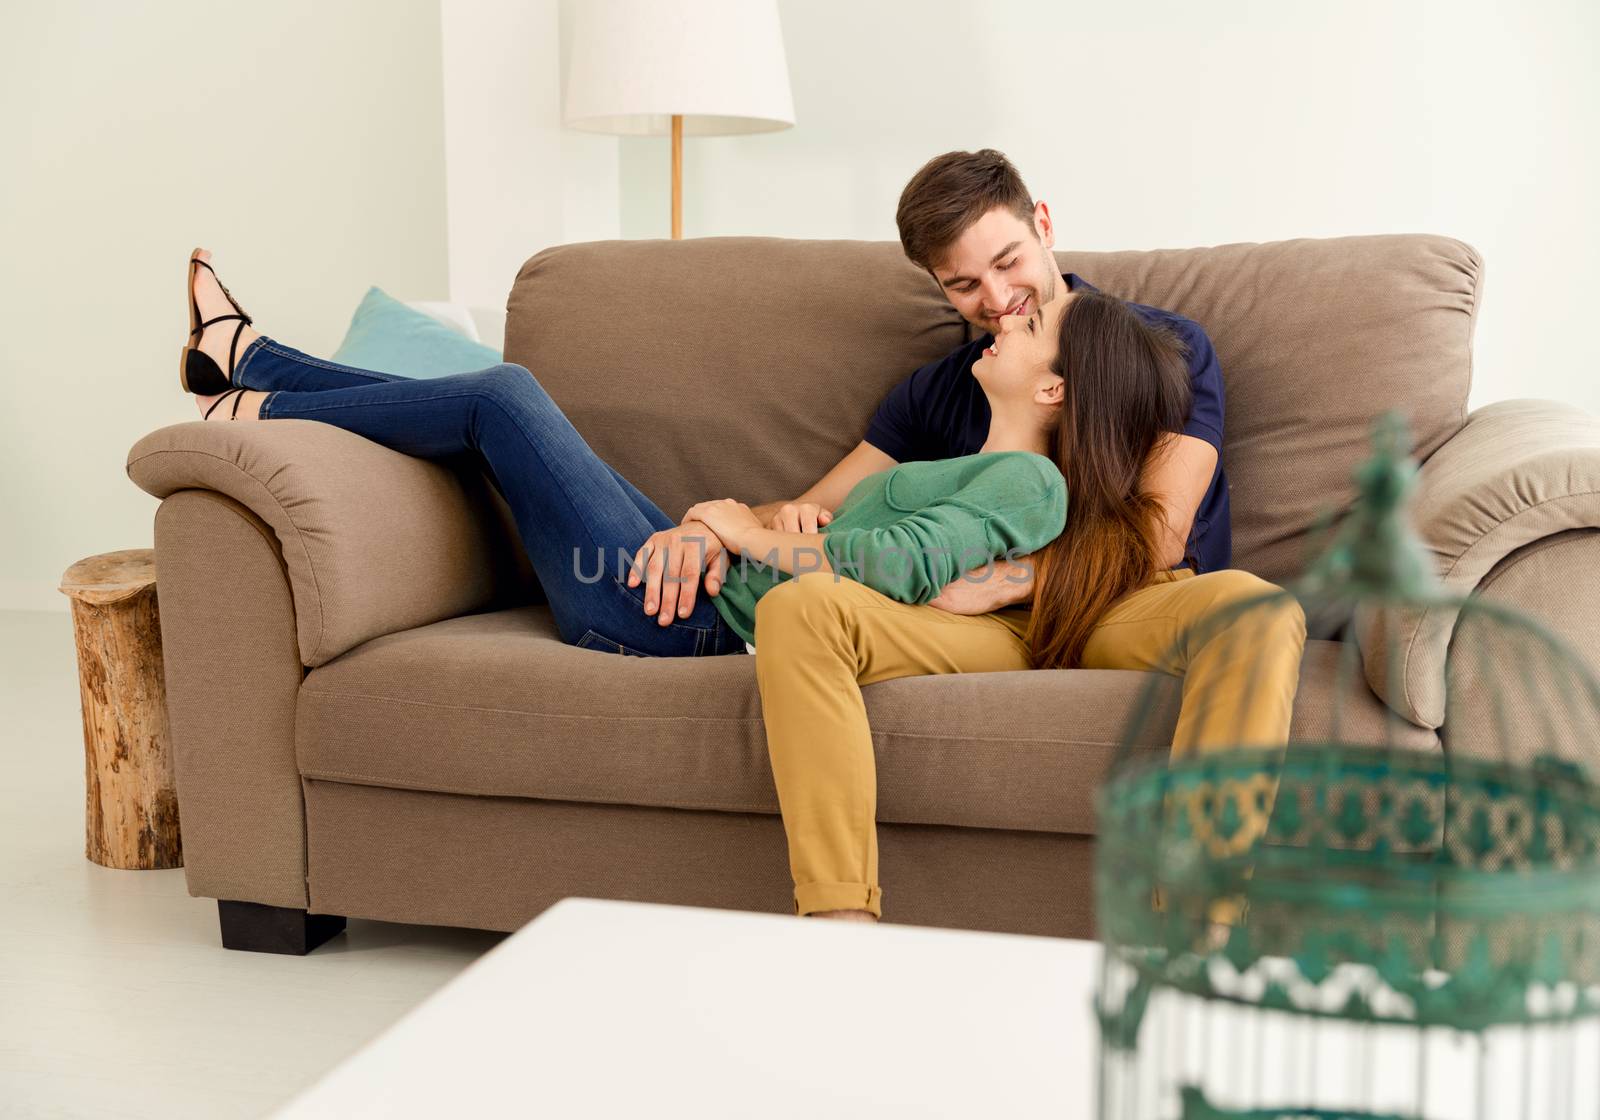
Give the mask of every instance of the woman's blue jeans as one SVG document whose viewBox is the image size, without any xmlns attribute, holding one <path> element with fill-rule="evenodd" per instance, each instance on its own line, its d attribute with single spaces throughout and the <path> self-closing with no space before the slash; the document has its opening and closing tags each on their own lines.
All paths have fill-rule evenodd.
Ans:
<svg viewBox="0 0 1600 1120">
<path fill-rule="evenodd" d="M 692 611 L 664 626 L 644 610 L 645 583 L 629 588 L 626 581 L 633 556 L 651 533 L 677 524 L 591 449 L 527 368 L 508 363 L 470 372 L 418 380 L 321 361 L 265 336 L 256 339 L 238 360 L 232 380 L 240 387 L 267 391 L 260 408 L 261 419 L 307 419 L 329 423 L 409 455 L 433 460 L 477 451 L 515 516 L 520 538 L 543 588 L 563 641 L 588 648 L 651 656 L 703 656 L 747 652 L 743 639 L 724 622 L 701 584 Z"/>
</svg>

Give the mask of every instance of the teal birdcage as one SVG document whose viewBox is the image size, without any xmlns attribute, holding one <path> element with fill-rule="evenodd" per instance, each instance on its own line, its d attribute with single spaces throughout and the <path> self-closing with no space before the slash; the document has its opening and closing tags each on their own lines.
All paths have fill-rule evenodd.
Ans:
<svg viewBox="0 0 1600 1120">
<path fill-rule="evenodd" d="M 1429 1120 L 1600 1117 L 1600 687 L 1572 651 L 1534 623 L 1498 606 L 1439 593 L 1429 557 L 1402 515 L 1413 475 L 1403 423 L 1391 415 L 1375 429 L 1373 457 L 1357 472 L 1358 502 L 1303 579 L 1207 618 L 1189 640 L 1250 634 L 1249 619 L 1294 601 L 1312 618 L 1345 620 L 1330 706 L 1296 723 L 1284 748 L 1219 745 L 1177 757 L 1149 746 L 1167 682 L 1154 677 L 1097 797 L 1096 900 L 1104 958 L 1095 1005 L 1101 1031 L 1098 1097 L 1102 1120 Z M 1373 694 L 1399 696 L 1402 645 L 1426 626 L 1451 628 L 1443 680 L 1447 748 L 1385 707 L 1376 717 Z"/>
</svg>

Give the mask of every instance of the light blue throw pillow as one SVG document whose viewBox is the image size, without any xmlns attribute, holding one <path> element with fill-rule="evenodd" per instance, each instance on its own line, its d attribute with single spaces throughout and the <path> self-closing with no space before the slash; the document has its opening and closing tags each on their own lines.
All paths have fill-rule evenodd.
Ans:
<svg viewBox="0 0 1600 1120">
<path fill-rule="evenodd" d="M 502 353 L 470 338 L 446 324 L 391 297 L 376 286 L 371 288 L 358 306 L 345 338 L 331 359 L 340 364 L 416 378 L 425 378 L 480 369 L 501 363 Z"/>
</svg>

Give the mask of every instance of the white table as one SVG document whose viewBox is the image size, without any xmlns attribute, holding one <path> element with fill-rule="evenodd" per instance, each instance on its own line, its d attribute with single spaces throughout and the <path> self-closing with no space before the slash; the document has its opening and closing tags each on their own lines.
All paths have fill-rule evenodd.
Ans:
<svg viewBox="0 0 1600 1120">
<path fill-rule="evenodd" d="M 282 1120 L 464 1116 L 635 1117 L 1050 1117 L 1066 1120 L 1091 1117 L 1098 1036 L 1090 1011 L 1100 948 L 1091 942 L 579 898 L 560 901 L 496 947 L 277 1114 Z"/>
<path fill-rule="evenodd" d="M 777 1118 L 820 1116 L 1085 1119 L 1094 1116 L 1099 1039 L 1090 1008 L 1101 959 L 1096 942 L 809 919 L 781 915 L 569 897 L 490 951 L 278 1114 L 280 1120 L 470 1116 Z M 1176 1117 L 1176 1086 L 1209 1082 L 1218 1103 L 1270 1100 L 1345 1104 L 1435 1120 L 1523 1117 L 1555 1120 L 1600 1117 L 1600 1023 L 1589 1019 L 1578 1030 L 1501 1028 L 1487 1036 L 1315 1022 L 1301 1016 L 1247 1014 L 1225 1004 L 1174 1006 L 1161 993 L 1152 999 L 1143 1038 L 1155 1057 L 1135 1083 L 1113 1075 L 1106 1088 L 1115 1116 Z M 1166 1044 L 1171 1028 L 1187 1024 L 1184 1046 Z"/>
</svg>

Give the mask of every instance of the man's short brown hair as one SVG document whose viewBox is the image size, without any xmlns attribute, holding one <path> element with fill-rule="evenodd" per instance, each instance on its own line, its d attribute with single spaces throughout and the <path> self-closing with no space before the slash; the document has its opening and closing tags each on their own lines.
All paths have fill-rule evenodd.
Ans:
<svg viewBox="0 0 1600 1120">
<path fill-rule="evenodd" d="M 910 180 L 901 194 L 896 216 L 900 239 L 907 258 L 928 271 L 978 219 L 996 207 L 1004 207 L 1037 234 L 1033 221 L 1034 202 L 1018 171 L 1002 153 L 990 148 L 974 152 L 956 151 L 940 155 L 927 162 Z"/>
</svg>

